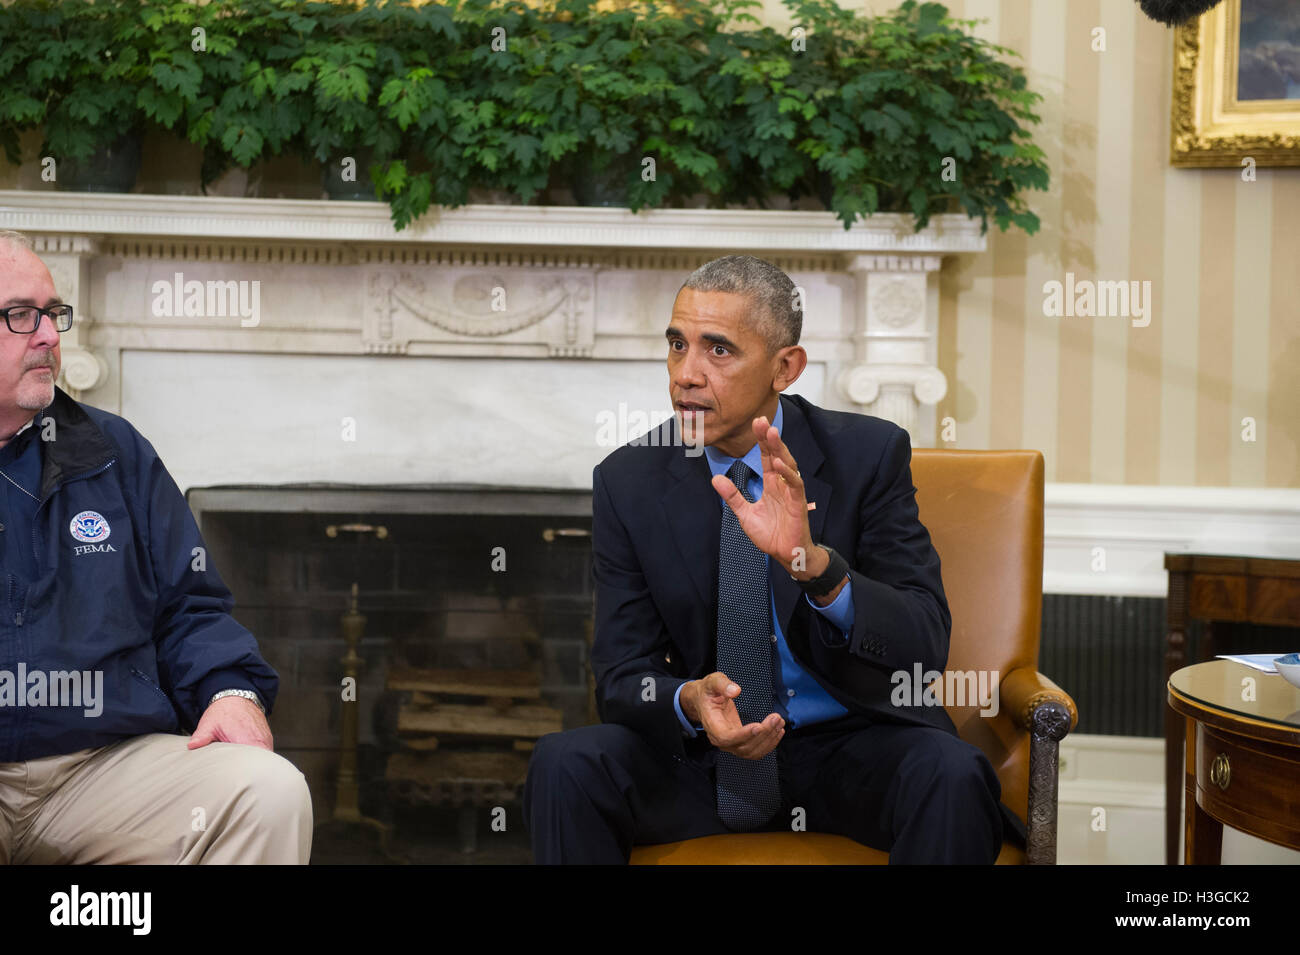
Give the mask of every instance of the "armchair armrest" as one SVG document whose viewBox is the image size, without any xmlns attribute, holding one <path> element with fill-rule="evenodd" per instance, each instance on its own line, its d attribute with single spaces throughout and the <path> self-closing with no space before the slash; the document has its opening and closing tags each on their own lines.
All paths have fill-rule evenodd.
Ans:
<svg viewBox="0 0 1300 955">
<path fill-rule="evenodd" d="M 1041 727 L 1058 741 L 1076 726 L 1078 721 L 1077 707 L 1069 695 L 1041 673 L 1027 668 L 1019 668 L 1007 674 L 1000 684 L 1000 705 L 1010 716 L 1017 727 L 1032 733 L 1036 731 L 1035 714 L 1042 705 L 1049 702 L 1059 704 L 1063 709 L 1055 714 L 1057 718 L 1046 722 L 1052 725 Z M 1063 722 L 1068 715 L 1068 725 Z"/>
<path fill-rule="evenodd" d="M 1059 741 L 1078 724 L 1078 710 L 1072 698 L 1041 673 L 1027 668 L 1019 668 L 1007 674 L 1000 684 L 1000 704 L 1016 726 L 1030 734 L 1030 754 L 1027 833 L 1027 864 L 1055 864 L 1058 802 Z"/>
</svg>

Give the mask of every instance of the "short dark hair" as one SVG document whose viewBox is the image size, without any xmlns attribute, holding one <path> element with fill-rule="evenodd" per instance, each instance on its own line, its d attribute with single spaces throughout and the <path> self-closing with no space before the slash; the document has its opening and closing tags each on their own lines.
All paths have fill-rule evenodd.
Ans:
<svg viewBox="0 0 1300 955">
<path fill-rule="evenodd" d="M 756 308 L 755 325 L 767 344 L 769 355 L 782 348 L 798 344 L 802 326 L 802 308 L 795 295 L 796 286 L 786 273 L 771 263 L 751 255 L 733 254 L 709 261 L 690 274 L 679 290 L 688 288 L 700 292 L 728 292 L 748 296 Z"/>
</svg>

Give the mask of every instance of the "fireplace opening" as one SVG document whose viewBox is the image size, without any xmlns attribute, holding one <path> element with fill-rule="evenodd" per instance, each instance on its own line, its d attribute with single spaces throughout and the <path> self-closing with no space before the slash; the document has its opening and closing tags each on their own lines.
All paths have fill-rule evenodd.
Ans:
<svg viewBox="0 0 1300 955">
<path fill-rule="evenodd" d="M 588 661 L 594 592 L 590 576 L 590 492 L 486 487 L 309 486 L 198 488 L 188 494 L 213 563 L 236 598 L 234 616 L 256 636 L 263 656 L 280 674 L 280 689 L 270 721 L 277 750 L 307 777 L 317 826 L 312 861 L 530 861 L 520 797 L 532 744 L 540 735 L 597 721 Z"/>
</svg>

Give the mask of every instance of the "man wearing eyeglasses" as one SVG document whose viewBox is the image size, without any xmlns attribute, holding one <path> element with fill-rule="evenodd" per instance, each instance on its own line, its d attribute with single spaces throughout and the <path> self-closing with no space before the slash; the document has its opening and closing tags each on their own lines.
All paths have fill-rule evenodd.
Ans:
<svg viewBox="0 0 1300 955">
<path fill-rule="evenodd" d="M 208 559 L 196 524 L 178 488 L 147 440 L 121 417 L 78 403 L 55 385 L 60 367 L 59 333 L 72 327 L 73 308 L 58 299 L 50 273 L 22 234 L 0 231 L 0 863 L 307 863 L 313 819 L 305 777 L 274 751 L 266 714 L 274 702 L 279 678 L 259 654 L 254 637 L 230 616 L 233 599 Z"/>
</svg>

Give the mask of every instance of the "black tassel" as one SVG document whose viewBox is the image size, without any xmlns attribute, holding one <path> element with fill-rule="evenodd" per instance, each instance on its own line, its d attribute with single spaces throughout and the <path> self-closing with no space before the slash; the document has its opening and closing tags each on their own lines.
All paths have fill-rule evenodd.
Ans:
<svg viewBox="0 0 1300 955">
<path fill-rule="evenodd" d="M 1203 14 L 1218 4 L 1222 0 L 1138 0 L 1140 8 L 1149 18 L 1172 26 L 1181 24 Z"/>
</svg>

